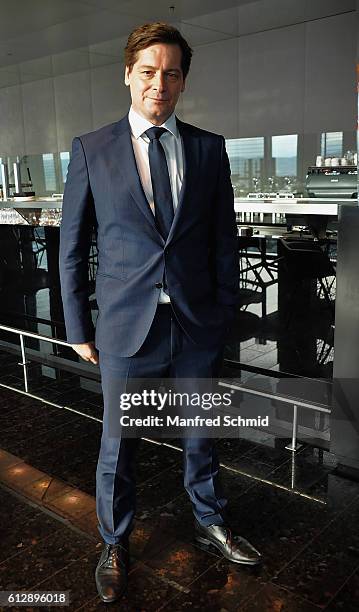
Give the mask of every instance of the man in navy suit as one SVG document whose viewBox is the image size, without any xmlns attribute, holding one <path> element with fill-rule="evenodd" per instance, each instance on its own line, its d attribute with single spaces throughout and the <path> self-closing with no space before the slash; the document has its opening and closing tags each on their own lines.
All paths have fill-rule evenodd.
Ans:
<svg viewBox="0 0 359 612">
<path fill-rule="evenodd" d="M 106 602 L 116 601 L 124 592 L 127 582 L 129 539 L 135 512 L 134 459 L 138 441 L 110 431 L 119 415 L 119 397 L 125 383 L 134 378 L 211 378 L 219 375 L 225 333 L 234 315 L 238 282 L 235 215 L 229 165 L 224 138 L 179 121 L 174 112 L 190 67 L 192 51 L 178 30 L 165 23 L 152 23 L 137 28 L 129 37 L 125 51 L 125 83 L 130 89 L 132 104 L 128 114 L 120 121 L 74 139 L 64 197 L 60 249 L 60 269 L 67 338 L 76 352 L 84 359 L 100 366 L 104 405 L 103 431 L 96 477 L 96 498 L 99 529 L 105 544 L 96 571 L 96 584 L 101 599 Z M 232 534 L 223 512 L 226 502 L 218 483 L 219 465 L 212 438 L 183 438 L 184 483 L 193 507 L 197 541 L 215 546 L 230 561 L 252 565 L 259 563 L 260 555 L 244 538 Z M 94 331 L 89 303 L 88 258 L 93 227 L 97 231 L 98 264 L 96 291 L 99 313 Z"/>
</svg>

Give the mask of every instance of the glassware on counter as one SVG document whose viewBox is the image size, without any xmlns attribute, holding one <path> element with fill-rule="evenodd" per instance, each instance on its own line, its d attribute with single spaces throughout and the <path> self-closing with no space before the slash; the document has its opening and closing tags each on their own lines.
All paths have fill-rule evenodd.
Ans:
<svg viewBox="0 0 359 612">
<path fill-rule="evenodd" d="M 9 208 L 2 208 L 0 211 L 0 224 L 7 225 L 27 225 L 28 221 L 23 218 L 15 209 Z"/>
</svg>

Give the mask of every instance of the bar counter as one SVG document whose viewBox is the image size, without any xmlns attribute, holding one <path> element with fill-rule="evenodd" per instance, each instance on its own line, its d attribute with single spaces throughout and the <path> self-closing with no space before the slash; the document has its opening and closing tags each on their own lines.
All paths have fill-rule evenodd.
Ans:
<svg viewBox="0 0 359 612">
<path fill-rule="evenodd" d="M 257 214 L 287 215 L 285 214 L 324 216 L 337 217 L 341 205 L 348 205 L 357 206 L 357 201 L 345 199 L 293 198 L 264 199 L 234 198 L 236 215 Z M 44 199 L 17 201 L 12 200 L 0 201 L 0 224 L 9 225 L 59 226 L 61 222 L 62 200 L 58 199 Z"/>
<path fill-rule="evenodd" d="M 30 200 L 25 202 L 10 200 L 4 201 L 0 201 L 0 225 L 15 225 L 38 226 L 60 226 L 62 213 L 62 200 L 49 199 L 47 200 Z"/>
<path fill-rule="evenodd" d="M 357 200 L 329 198 L 324 199 L 314 198 L 289 198 L 267 199 L 235 198 L 235 209 L 236 213 L 250 213 L 293 214 L 317 215 L 332 216 L 337 216 L 340 206 L 350 204 L 357 206 Z"/>
</svg>

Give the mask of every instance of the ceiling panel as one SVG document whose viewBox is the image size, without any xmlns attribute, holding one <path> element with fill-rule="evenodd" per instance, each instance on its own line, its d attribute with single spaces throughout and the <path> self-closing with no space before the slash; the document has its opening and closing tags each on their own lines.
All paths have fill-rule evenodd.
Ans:
<svg viewBox="0 0 359 612">
<path fill-rule="evenodd" d="M 122 60 L 123 45 L 130 31 L 147 20 L 163 19 L 177 24 L 192 46 L 197 46 L 225 39 L 233 36 L 271 29 L 350 10 L 357 4 L 354 0 L 307 0 L 220 0 L 176 0 L 172 13 L 169 0 L 110 0 L 0 0 L 1 37 L 0 46 L 0 67 L 9 67 L 87 47 L 90 54 L 90 65 L 101 65 Z M 32 78 L 33 73 L 43 79 L 49 72 L 34 64 L 31 68 L 30 64 L 21 68 L 19 74 L 23 82 Z M 13 82 L 14 76 L 4 72 L 1 82 Z M 73 68 L 83 60 L 81 53 Z M 66 64 L 71 67 L 71 53 Z"/>
<path fill-rule="evenodd" d="M 296 0 L 255 0 L 250 3 L 240 3 L 235 7 L 214 12 L 204 13 L 185 21 L 204 29 L 226 33 L 240 36 L 297 24 L 304 22 L 354 10 L 356 6 L 356 0 L 343 0 L 339 3 L 335 0 L 304 0 L 300 1 Z"/>
<path fill-rule="evenodd" d="M 1 42 L 26 33 L 38 31 L 58 23 L 69 21 L 79 17 L 98 12 L 98 8 L 94 7 L 89 4 L 70 0 L 0 0 L 1 38 Z"/>
<path fill-rule="evenodd" d="M 0 67 L 46 55 L 57 53 L 78 47 L 100 43 L 112 38 L 127 36 L 132 29 L 147 20 L 152 21 L 156 20 L 175 21 L 188 20 L 203 13 L 218 12 L 218 0 L 179 0 L 173 4 L 174 10 L 170 10 L 170 0 L 154 0 L 150 3 L 146 0 L 25 0 L 0 0 L 1 33 L 0 52 Z M 255 0 L 222 0 L 220 10 L 253 2 Z M 197 39 L 206 39 L 205 33 Z"/>
<path fill-rule="evenodd" d="M 127 36 L 119 37 L 94 44 L 89 45 L 90 62 L 91 66 L 101 66 L 113 63 L 122 62 L 124 57 L 124 48 L 126 44 Z"/>
<path fill-rule="evenodd" d="M 20 82 L 23 83 L 29 82 L 35 80 L 47 78 L 53 76 L 53 67 L 52 56 L 45 56 L 20 63 L 19 66 Z"/>
<path fill-rule="evenodd" d="M 11 87 L 11 86 L 19 84 L 20 82 L 19 70 L 17 66 L 12 67 L 0 68 L 0 88 L 7 87 Z"/>
<path fill-rule="evenodd" d="M 168 0 L 153 0 L 150 2 L 147 0 L 81 0 L 92 7 L 104 8 L 129 14 L 153 21 L 159 19 L 169 20 L 173 19 L 177 20 L 188 19 L 199 15 L 222 10 L 227 8 L 236 7 L 254 2 L 257 0 L 221 0 L 220 4 L 217 0 L 173 0 L 172 2 Z M 175 10 L 169 10 L 172 5 Z"/>
<path fill-rule="evenodd" d="M 357 7 L 356 6 L 356 0 L 340 0 L 340 3 L 336 0 L 317 0 L 314 2 L 311 0 L 305 0 L 305 14 L 306 20 L 312 20 L 340 13 L 344 13 L 350 11 L 355 11 Z"/>
<path fill-rule="evenodd" d="M 182 34 L 188 42 L 191 47 L 194 47 L 227 39 L 232 37 L 230 34 L 208 28 L 202 28 L 187 22 L 179 22 L 176 26 L 180 30 Z"/>
<path fill-rule="evenodd" d="M 63 52 L 59 54 L 53 55 L 53 71 L 54 75 L 60 75 L 87 69 L 90 67 L 88 46 L 77 49 Z"/>
<path fill-rule="evenodd" d="M 117 14 L 115 20 L 112 13 L 101 11 L 87 16 L 56 24 L 37 32 L 28 31 L 21 35 L 10 39 L 6 42 L 0 41 L 0 67 L 48 55 L 55 54 L 101 42 L 116 37 L 122 29 L 127 34 L 142 21 L 132 16 Z"/>
<path fill-rule="evenodd" d="M 238 34 L 238 6 L 227 8 L 227 9 L 200 15 L 185 21 L 187 23 L 202 29 L 206 31 L 215 33 L 216 32 L 233 36 Z M 245 6 L 242 10 L 246 10 Z"/>
</svg>

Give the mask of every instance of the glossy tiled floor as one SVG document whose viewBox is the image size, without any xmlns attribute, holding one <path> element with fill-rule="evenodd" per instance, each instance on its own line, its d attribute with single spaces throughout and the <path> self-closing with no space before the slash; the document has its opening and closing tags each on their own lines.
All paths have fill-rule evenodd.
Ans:
<svg viewBox="0 0 359 612">
<path fill-rule="evenodd" d="M 274 439 L 271 435 L 250 430 L 245 440 L 219 440 L 217 445 L 222 464 L 222 481 L 229 498 L 229 516 L 234 527 L 260 549 L 264 557 L 263 567 L 255 570 L 230 564 L 213 550 L 204 550 L 193 543 L 192 510 L 182 486 L 181 452 L 172 448 L 143 442 L 139 452 L 137 469 L 138 505 L 132 541 L 132 566 L 128 593 L 121 604 L 107 607 L 134 611 L 176 610 L 268 612 L 313 612 L 317 610 L 354 612 L 359 607 L 359 483 L 341 478 L 336 472 L 335 458 L 329 453 L 305 446 L 293 457 L 284 447 L 286 440 Z M 71 610 L 104 610 L 104 605 L 97 599 L 93 575 L 101 548 L 94 509 L 95 472 L 101 429 L 99 422 L 0 387 L 0 446 L 5 452 L 0 453 L 0 590 L 70 590 Z M 50 371 L 32 363 L 29 374 L 32 392 L 101 420 L 101 397 L 98 383 L 92 383 L 93 390 L 85 390 L 76 375 L 64 373 L 60 382 L 48 378 Z M 2 353 L 0 383 L 23 388 L 16 357 Z"/>
</svg>

